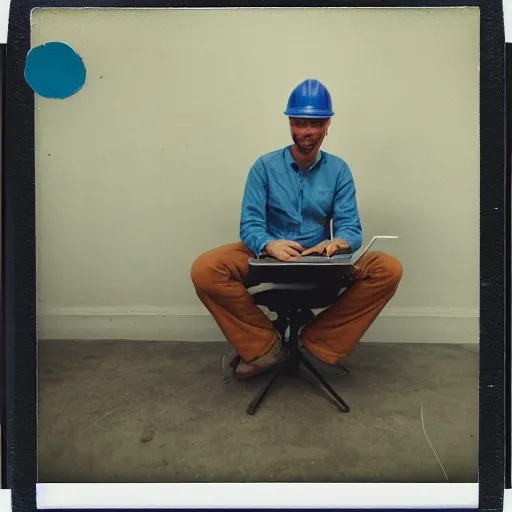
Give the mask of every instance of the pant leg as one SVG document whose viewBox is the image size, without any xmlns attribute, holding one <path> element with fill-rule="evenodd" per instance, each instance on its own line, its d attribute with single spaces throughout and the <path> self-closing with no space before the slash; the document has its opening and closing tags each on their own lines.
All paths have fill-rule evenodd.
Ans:
<svg viewBox="0 0 512 512">
<path fill-rule="evenodd" d="M 314 321 L 303 329 L 301 333 L 301 341 L 315 356 L 329 364 L 336 364 L 353 350 L 358 342 L 396 292 L 403 273 L 401 263 L 394 257 L 381 252 L 367 252 L 356 265 L 358 272 L 356 282 L 344 292 L 332 306 L 320 313 Z"/>
<path fill-rule="evenodd" d="M 240 242 L 219 247 L 203 254 L 196 259 L 191 268 L 191 278 L 199 298 L 212 315 L 226 338 L 243 360 L 248 363 L 266 354 L 273 346 L 278 338 L 278 334 L 273 324 L 255 303 L 243 283 L 247 278 L 249 270 L 249 259 L 255 255 L 242 243 Z"/>
</svg>

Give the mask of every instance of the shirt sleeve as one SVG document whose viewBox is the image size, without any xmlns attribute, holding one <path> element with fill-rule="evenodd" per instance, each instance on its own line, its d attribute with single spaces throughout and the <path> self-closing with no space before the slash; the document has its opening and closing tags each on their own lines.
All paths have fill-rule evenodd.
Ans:
<svg viewBox="0 0 512 512">
<path fill-rule="evenodd" d="M 363 239 L 362 227 L 358 211 L 356 195 L 356 189 L 352 174 L 348 165 L 344 163 L 337 183 L 334 201 L 333 226 L 333 232 L 334 238 L 340 238 L 346 241 L 350 245 L 351 252 L 355 252 L 361 247 Z"/>
<path fill-rule="evenodd" d="M 240 227 L 240 237 L 242 241 L 256 256 L 260 256 L 262 251 L 268 243 L 277 239 L 268 233 L 267 220 L 268 182 L 263 164 L 259 158 L 252 167 L 247 178 L 242 204 Z"/>
</svg>

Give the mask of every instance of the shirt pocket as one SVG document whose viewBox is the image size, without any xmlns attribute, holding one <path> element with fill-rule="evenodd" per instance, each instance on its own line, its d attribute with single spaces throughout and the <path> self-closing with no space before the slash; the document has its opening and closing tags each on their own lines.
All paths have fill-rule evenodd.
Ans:
<svg viewBox="0 0 512 512">
<path fill-rule="evenodd" d="M 334 192 L 332 189 L 325 187 L 319 187 L 313 190 L 311 199 L 314 207 L 320 211 L 324 212 L 326 214 L 330 214 L 332 210 L 332 205 Z"/>
</svg>

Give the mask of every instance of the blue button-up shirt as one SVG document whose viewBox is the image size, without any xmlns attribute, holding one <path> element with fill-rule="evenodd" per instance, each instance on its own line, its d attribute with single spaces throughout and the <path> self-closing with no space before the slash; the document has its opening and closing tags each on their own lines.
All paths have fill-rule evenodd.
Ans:
<svg viewBox="0 0 512 512">
<path fill-rule="evenodd" d="M 355 186 L 351 172 L 345 161 L 338 157 L 323 151 L 319 151 L 316 161 L 309 169 L 303 170 L 299 169 L 290 151 L 291 145 L 259 157 L 250 170 L 245 187 L 240 224 L 240 237 L 247 247 L 258 256 L 270 241 L 282 239 L 297 241 L 306 249 L 330 238 L 330 221 L 333 220 L 333 238 L 341 238 L 349 244 L 352 252 L 358 251 L 362 244 L 362 228 L 357 207 Z"/>
</svg>

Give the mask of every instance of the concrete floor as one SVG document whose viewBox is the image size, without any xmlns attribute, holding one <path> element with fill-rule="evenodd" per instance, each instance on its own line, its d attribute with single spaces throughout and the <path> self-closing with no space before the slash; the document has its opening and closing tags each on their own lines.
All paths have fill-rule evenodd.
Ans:
<svg viewBox="0 0 512 512">
<path fill-rule="evenodd" d="M 39 482 L 298 482 L 443 482 L 447 480 L 425 435 L 421 419 L 422 409 L 425 430 L 451 482 L 477 482 L 478 446 L 478 347 L 455 345 L 360 344 L 346 362 L 349 375 L 311 359 L 351 406 L 350 414 L 340 414 L 322 391 L 308 381 L 283 380 L 270 391 L 256 416 L 245 415 L 246 406 L 263 381 L 222 383 L 219 359 L 228 347 L 223 343 L 41 341 L 39 348 Z"/>
</svg>

